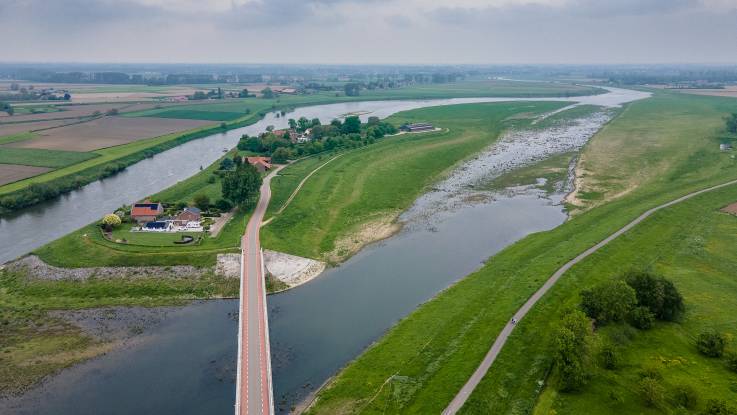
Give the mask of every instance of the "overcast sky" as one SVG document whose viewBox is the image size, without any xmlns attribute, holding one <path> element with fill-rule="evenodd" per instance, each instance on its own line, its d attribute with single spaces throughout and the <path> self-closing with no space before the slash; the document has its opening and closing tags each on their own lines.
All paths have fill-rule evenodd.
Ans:
<svg viewBox="0 0 737 415">
<path fill-rule="evenodd" d="M 115 62 L 313 63 L 737 63 L 737 0 L 0 0 L 0 61 Z"/>
</svg>

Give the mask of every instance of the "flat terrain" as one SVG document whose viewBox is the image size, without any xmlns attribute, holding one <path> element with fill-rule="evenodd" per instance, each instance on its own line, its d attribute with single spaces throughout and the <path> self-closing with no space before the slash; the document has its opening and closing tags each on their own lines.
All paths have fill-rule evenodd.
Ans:
<svg viewBox="0 0 737 415">
<path fill-rule="evenodd" d="M 211 124 L 205 121 L 149 118 L 134 119 L 125 117 L 103 117 L 88 122 L 46 130 L 37 133 L 37 137 L 27 140 L 7 144 L 6 147 L 80 151 L 89 151 L 126 144 L 131 142 L 164 135 L 176 132 L 205 126 Z"/>
<path fill-rule="evenodd" d="M 58 168 L 78 163 L 97 157 L 98 154 L 72 151 L 39 149 L 33 148 L 22 148 L 0 147 L 0 163 L 54 168 Z"/>
<path fill-rule="evenodd" d="M 492 143 L 504 129 L 523 120 L 507 119 L 518 113 L 542 113 L 563 107 L 566 103 L 554 102 L 540 103 L 519 102 L 511 103 L 475 104 L 425 108 L 394 115 L 389 121 L 430 121 L 446 131 L 388 137 L 375 144 L 348 153 L 327 165 L 308 180 L 289 206 L 262 230 L 263 245 L 269 249 L 321 260 L 339 261 L 351 255 L 367 243 L 388 236 L 397 229 L 393 222 L 398 215 L 432 184 L 457 163 Z M 275 208 L 290 194 L 297 180 L 275 183 L 274 194 Z M 284 170 L 285 175 L 289 174 L 291 166 Z"/>
<path fill-rule="evenodd" d="M 737 85 L 726 86 L 724 89 L 684 89 L 679 91 L 684 93 L 700 95 L 715 96 L 726 97 L 737 98 Z"/>
<path fill-rule="evenodd" d="M 552 231 L 531 235 L 489 259 L 486 265 L 428 302 L 398 324 L 387 335 L 347 367 L 320 394 L 310 413 L 440 413 L 475 369 L 495 338 L 521 304 L 561 265 L 649 208 L 695 190 L 737 178 L 737 166 L 729 153 L 719 152 L 721 118 L 735 107 L 731 100 L 659 92 L 651 99 L 630 104 L 626 110 L 595 137 L 583 151 L 602 160 L 617 159 L 587 170 L 587 177 L 600 178 L 602 198 L 611 202 L 593 207 Z M 658 213 L 567 273 L 519 325 L 462 413 L 529 413 L 535 406 L 551 366 L 551 335 L 563 310 L 579 302 L 578 291 L 628 269 L 651 267 L 673 279 L 686 298 L 688 312 L 684 322 L 658 325 L 650 332 L 637 333 L 624 344 L 625 363 L 621 372 L 597 374 L 582 394 L 556 395 L 551 388 L 544 391 L 538 414 L 569 413 L 652 413 L 636 395 L 639 370 L 655 364 L 664 376 L 668 390 L 690 377 L 704 403 L 709 397 L 736 398 L 731 385 L 736 379 L 719 364 L 696 355 L 692 337 L 707 326 L 734 334 L 734 319 L 722 310 L 731 309 L 737 291 L 731 258 L 734 218 L 717 210 L 737 199 L 737 188 L 727 188 Z M 634 177 L 635 188 L 623 194 L 619 182 L 628 182 Z M 612 401 L 608 391 L 613 390 L 617 398 Z M 678 360 L 689 364 L 668 363 Z"/>
<path fill-rule="evenodd" d="M 25 178 L 32 177 L 50 170 L 52 169 L 41 167 L 20 165 L 8 164 L 4 164 L 0 163 L 0 185 L 1 185 L 17 181 Z"/>
</svg>

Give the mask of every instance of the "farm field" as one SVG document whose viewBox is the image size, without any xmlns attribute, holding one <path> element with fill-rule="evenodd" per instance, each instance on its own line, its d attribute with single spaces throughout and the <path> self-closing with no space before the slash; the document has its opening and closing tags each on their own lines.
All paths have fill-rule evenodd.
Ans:
<svg viewBox="0 0 737 415">
<path fill-rule="evenodd" d="M 629 104 L 626 110 L 593 138 L 583 151 L 591 156 L 615 158 L 622 164 L 611 181 L 616 184 L 627 175 L 640 176 L 637 187 L 618 198 L 619 186 L 602 186 L 603 196 L 611 202 L 587 210 L 554 230 L 528 236 L 488 260 L 485 266 L 418 308 L 345 369 L 320 393 L 311 413 L 345 413 L 360 408 L 362 413 L 398 412 L 407 413 L 440 413 L 468 378 L 512 314 L 559 266 L 610 234 L 647 209 L 691 191 L 737 178 L 737 167 L 730 154 L 718 151 L 720 122 L 734 106 L 729 99 L 657 93 L 653 98 Z M 581 394 L 558 395 L 545 388 L 537 414 L 570 413 L 653 413 L 636 396 L 638 373 L 644 366 L 657 365 L 669 389 L 691 376 L 708 373 L 711 384 L 694 382 L 704 402 L 710 397 L 736 397 L 730 385 L 736 380 L 718 364 L 697 356 L 691 338 L 703 328 L 712 327 L 734 334 L 734 321 L 718 310 L 732 309 L 735 294 L 734 261 L 728 260 L 736 219 L 716 210 L 737 199 L 737 188 L 728 187 L 662 211 L 572 269 L 545 298 L 521 321 L 489 372 L 466 405 L 462 413 L 523 413 L 531 411 L 538 401 L 539 381 L 546 380 L 551 361 L 551 338 L 562 312 L 579 301 L 578 291 L 629 269 L 651 268 L 674 280 L 686 299 L 687 314 L 684 322 L 658 325 L 652 332 L 638 333 L 625 349 L 626 362 L 621 372 L 595 378 Z M 641 168 L 628 145 L 646 143 L 639 156 L 660 163 L 659 168 Z M 606 178 L 609 162 L 586 171 L 595 177 Z M 619 143 L 604 155 L 596 151 L 605 143 Z M 690 363 L 681 366 L 665 363 L 682 357 Z M 606 393 L 612 388 L 620 399 L 612 402 Z M 670 344 L 657 353 L 666 338 Z"/>
<path fill-rule="evenodd" d="M 30 166 L 13 164 L 0 164 L 0 185 L 10 183 L 50 171 L 51 169 L 43 167 Z"/>
<path fill-rule="evenodd" d="M 566 106 L 563 102 L 473 104 L 426 108 L 397 114 L 389 118 L 389 122 L 407 121 L 412 122 L 428 121 L 448 131 L 423 134 L 388 137 L 373 145 L 347 153 L 324 167 L 309 179 L 288 207 L 261 231 L 262 244 L 267 248 L 301 256 L 337 262 L 351 255 L 368 242 L 388 236 L 395 230 L 394 219 L 434 182 L 458 162 L 491 144 L 507 126 L 526 120 L 505 120 L 518 113 L 542 113 Z M 278 181 L 274 189 L 275 207 L 290 194 L 298 180 L 290 180 L 288 186 Z M 292 167 L 284 169 L 286 175 Z"/>
<path fill-rule="evenodd" d="M 150 138 L 210 125 L 210 122 L 193 120 L 160 119 L 152 118 L 134 119 L 123 117 L 103 117 L 87 122 L 38 132 L 34 138 L 15 142 L 5 145 L 5 147 L 81 151 L 89 151 L 116 146 Z"/>
<path fill-rule="evenodd" d="M 33 148 L 22 148 L 0 147 L 0 163 L 54 168 L 58 168 L 82 162 L 98 156 L 98 154 L 72 151 L 39 149 Z"/>
</svg>

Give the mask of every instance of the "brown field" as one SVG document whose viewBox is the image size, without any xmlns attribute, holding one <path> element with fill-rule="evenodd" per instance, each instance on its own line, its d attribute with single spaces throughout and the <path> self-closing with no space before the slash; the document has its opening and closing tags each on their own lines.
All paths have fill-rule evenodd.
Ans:
<svg viewBox="0 0 737 415">
<path fill-rule="evenodd" d="M 737 86 L 731 85 L 733 86 L 727 86 L 723 89 L 697 89 L 683 90 L 682 92 L 691 94 L 712 96 L 729 97 L 737 98 Z"/>
<path fill-rule="evenodd" d="M 104 104 L 89 104 L 85 105 L 65 104 L 57 104 L 57 106 L 63 109 L 62 111 L 34 114 L 26 114 L 0 117 L 0 126 L 9 123 L 26 123 L 50 120 L 87 117 L 91 116 L 97 111 L 103 114 L 112 109 L 116 109 L 121 112 L 128 112 L 151 109 L 158 105 L 153 103 L 108 103 Z M 161 104 L 162 107 L 168 107 L 176 104 Z"/>
<path fill-rule="evenodd" d="M 7 164 L 0 164 L 0 185 L 3 185 L 34 176 L 50 171 L 50 168 Z"/>
<path fill-rule="evenodd" d="M 77 151 L 83 152 L 120 145 L 136 141 L 213 124 L 211 121 L 176 119 L 145 117 L 137 118 L 115 117 L 103 117 L 88 122 L 56 128 L 39 132 L 37 137 L 28 140 L 7 144 L 6 147 Z"/>
</svg>

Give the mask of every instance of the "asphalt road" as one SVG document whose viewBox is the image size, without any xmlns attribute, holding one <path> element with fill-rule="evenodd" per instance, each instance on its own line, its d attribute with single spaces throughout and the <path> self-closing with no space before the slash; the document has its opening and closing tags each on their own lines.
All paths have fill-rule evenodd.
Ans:
<svg viewBox="0 0 737 415">
<path fill-rule="evenodd" d="M 239 340 L 237 382 L 235 411 L 236 415 L 274 414 L 271 373 L 270 348 L 268 333 L 268 318 L 266 306 L 266 296 L 263 261 L 259 238 L 259 230 L 271 197 L 270 182 L 273 177 L 283 166 L 279 166 L 264 178 L 260 191 L 260 198 L 242 239 L 241 275 L 239 319 Z"/>
<path fill-rule="evenodd" d="M 737 184 L 737 180 L 727 182 L 691 193 L 650 209 L 600 242 L 580 254 L 557 270 L 525 303 L 512 317 L 518 323 L 532 308 L 554 285 L 566 271 L 610 242 L 631 229 L 656 212 L 701 194 L 732 185 Z M 496 339 L 479 366 L 447 407 L 441 414 L 446 415 L 456 414 L 465 403 L 473 391 L 481 381 L 505 344 L 516 325 L 510 320 Z"/>
</svg>

